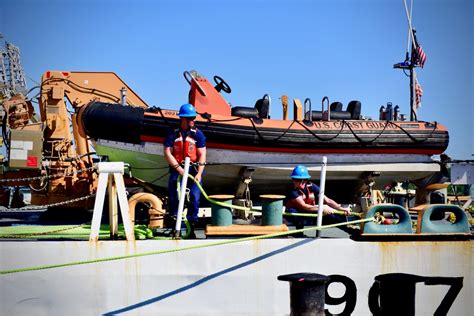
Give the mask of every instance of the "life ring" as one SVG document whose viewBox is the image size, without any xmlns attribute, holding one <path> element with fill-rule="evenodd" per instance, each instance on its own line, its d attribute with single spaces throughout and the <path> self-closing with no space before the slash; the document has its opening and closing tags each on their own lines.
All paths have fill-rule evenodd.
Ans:
<svg viewBox="0 0 474 316">
<path fill-rule="evenodd" d="M 128 202 L 129 208 L 129 212 L 130 218 L 133 224 L 135 224 L 135 208 L 138 203 L 149 203 L 151 207 L 149 209 L 149 227 L 158 228 L 163 228 L 163 219 L 165 212 L 163 209 L 163 202 L 156 195 L 149 193 L 141 193 L 137 193 L 130 197 Z"/>
</svg>

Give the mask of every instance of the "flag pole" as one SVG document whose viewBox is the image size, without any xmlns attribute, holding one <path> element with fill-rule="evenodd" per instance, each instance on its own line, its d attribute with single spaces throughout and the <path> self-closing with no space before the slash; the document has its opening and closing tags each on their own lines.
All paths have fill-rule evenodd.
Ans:
<svg viewBox="0 0 474 316">
<path fill-rule="evenodd" d="M 417 121 L 416 109 L 415 100 L 415 95 L 414 91 L 415 87 L 414 78 L 414 67 L 412 64 L 410 67 L 410 103 L 411 107 L 410 116 L 410 121 Z"/>
<path fill-rule="evenodd" d="M 413 39 L 411 49 L 411 54 L 410 58 L 411 60 L 409 68 L 410 76 L 410 121 L 417 121 L 415 98 L 415 82 L 414 73 L 415 63 L 413 53 L 416 48 L 415 46 L 415 42 Z M 414 40 L 414 36 L 416 31 L 412 30 L 412 37 Z"/>
<path fill-rule="evenodd" d="M 416 39 L 415 35 L 416 31 L 412 26 L 412 17 L 413 1 L 411 2 L 410 11 L 409 13 L 407 5 L 406 0 L 404 0 L 404 4 L 405 12 L 407 17 L 409 29 L 409 41 L 411 38 L 411 43 L 410 62 L 408 67 L 410 75 L 410 121 L 417 121 L 415 98 L 415 85 L 414 74 L 415 62 L 413 53 L 416 48 Z"/>
</svg>

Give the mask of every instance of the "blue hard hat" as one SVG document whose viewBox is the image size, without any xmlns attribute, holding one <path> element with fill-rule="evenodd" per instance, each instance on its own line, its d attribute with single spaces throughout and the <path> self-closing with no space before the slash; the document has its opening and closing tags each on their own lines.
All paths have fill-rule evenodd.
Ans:
<svg viewBox="0 0 474 316">
<path fill-rule="evenodd" d="M 310 179 L 311 177 L 308 172 L 308 170 L 305 166 L 301 165 L 297 165 L 293 170 L 291 177 L 293 179 Z"/>
<path fill-rule="evenodd" d="M 187 103 L 189 104 L 184 104 L 180 107 L 178 115 L 180 117 L 188 118 L 189 117 L 196 117 L 197 115 L 197 114 L 193 106 L 194 105 Z"/>
</svg>

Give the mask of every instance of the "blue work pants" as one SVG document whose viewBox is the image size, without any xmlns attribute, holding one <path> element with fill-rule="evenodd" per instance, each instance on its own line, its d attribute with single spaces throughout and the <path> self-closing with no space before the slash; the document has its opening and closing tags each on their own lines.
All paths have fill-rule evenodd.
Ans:
<svg viewBox="0 0 474 316">
<path fill-rule="evenodd" d="M 196 223 L 198 220 L 198 216 L 200 201 L 201 192 L 196 184 L 193 180 L 188 178 L 187 186 L 190 190 L 190 199 L 187 214 L 187 218 L 190 223 Z M 178 198 L 177 185 L 179 174 L 176 170 L 172 169 L 170 173 L 168 185 L 169 195 L 169 214 L 175 217 L 177 216 L 179 200 Z M 189 174 L 195 176 L 197 172 L 192 165 L 189 169 Z"/>
</svg>

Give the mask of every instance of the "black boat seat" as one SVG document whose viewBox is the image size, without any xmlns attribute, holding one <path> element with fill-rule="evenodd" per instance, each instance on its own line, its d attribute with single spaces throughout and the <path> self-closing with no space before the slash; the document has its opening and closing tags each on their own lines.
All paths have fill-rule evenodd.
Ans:
<svg viewBox="0 0 474 316">
<path fill-rule="evenodd" d="M 321 121 L 322 119 L 322 112 L 320 111 L 311 111 L 311 120 L 314 121 Z M 307 111 L 304 116 L 305 120 L 310 120 L 310 116 L 309 111 Z"/>
<path fill-rule="evenodd" d="M 258 110 L 259 116 L 261 118 L 269 118 L 269 111 L 270 103 L 269 99 L 264 97 L 265 98 L 259 99 L 257 100 L 254 107 Z"/>
<path fill-rule="evenodd" d="M 330 113 L 331 119 L 342 120 L 350 120 L 352 117 L 351 113 L 348 111 L 343 111 L 342 109 L 343 105 L 341 102 L 335 101 L 337 102 L 333 102 L 330 106 L 331 114 Z"/>
<path fill-rule="evenodd" d="M 254 107 L 248 107 L 240 106 L 232 107 L 231 110 L 231 115 L 234 116 L 238 116 L 246 118 L 269 118 L 269 101 L 266 97 L 261 99 L 257 100 Z"/>
<path fill-rule="evenodd" d="M 332 104 L 331 102 L 330 108 L 331 112 L 336 111 L 342 111 L 342 106 L 344 105 L 340 102 L 333 102 Z"/>
<path fill-rule="evenodd" d="M 256 108 L 240 106 L 236 106 L 231 108 L 231 115 L 233 116 L 237 116 L 247 118 L 257 118 L 259 117 L 259 113 L 257 109 Z"/>
<path fill-rule="evenodd" d="M 351 113 L 347 111 L 331 111 L 330 116 L 331 119 L 338 120 L 350 120 L 351 118 Z"/>
<path fill-rule="evenodd" d="M 361 120 L 361 101 L 354 100 L 349 102 L 346 111 L 342 111 L 342 102 L 333 102 L 330 106 L 331 113 L 330 116 L 331 120 Z M 311 111 L 312 121 L 319 121 L 323 120 L 323 115 L 321 111 Z M 309 111 L 305 113 L 305 119 L 310 120 Z"/>
<path fill-rule="evenodd" d="M 347 111 L 331 111 L 331 120 L 350 120 L 351 118 L 351 113 Z M 311 111 L 312 115 L 312 121 L 319 121 L 323 120 L 323 116 L 321 111 Z M 309 110 L 305 115 L 305 119 L 309 120 Z"/>
<path fill-rule="evenodd" d="M 350 112 L 351 114 L 351 119 L 354 120 L 360 120 L 361 118 L 361 102 L 356 100 L 352 100 L 354 101 L 350 101 L 347 107 L 346 111 Z"/>
</svg>

